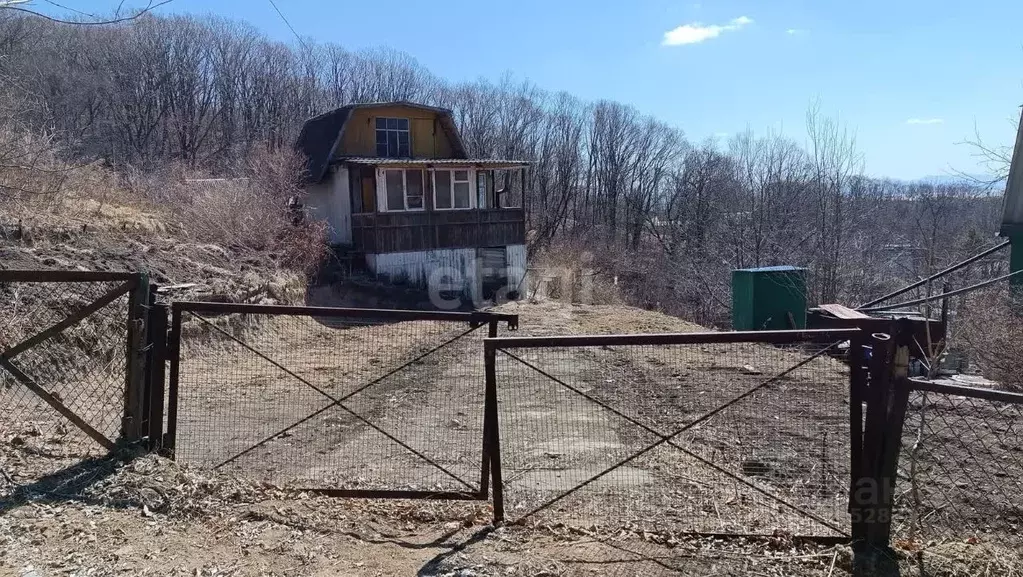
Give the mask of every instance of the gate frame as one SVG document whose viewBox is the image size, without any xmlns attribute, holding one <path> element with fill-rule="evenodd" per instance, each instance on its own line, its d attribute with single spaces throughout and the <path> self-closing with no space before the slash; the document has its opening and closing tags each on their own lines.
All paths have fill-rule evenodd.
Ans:
<svg viewBox="0 0 1023 577">
<path fill-rule="evenodd" d="M 144 345 L 146 330 L 146 311 L 152 303 L 148 276 L 144 273 L 97 271 L 32 270 L 0 270 L 0 283 L 29 283 L 52 284 L 114 282 L 123 283 L 71 314 L 67 314 L 58 322 L 0 351 L 0 369 L 11 374 L 18 383 L 26 388 L 108 451 L 114 451 L 119 444 L 141 440 L 144 405 L 144 375 L 146 368 Z M 125 383 L 122 395 L 121 422 L 118 439 L 109 439 L 72 411 L 60 400 L 11 362 L 19 354 L 62 333 L 98 311 L 112 304 L 124 295 L 128 295 L 126 326 L 126 350 Z"/>
<path fill-rule="evenodd" d="M 663 345 L 684 345 L 746 343 L 775 344 L 831 344 L 794 366 L 799 366 L 823 354 L 837 343 L 849 340 L 849 356 L 861 354 L 867 332 L 857 328 L 829 329 L 673 333 L 520 337 L 487 338 L 484 342 L 488 395 L 494 395 L 493 414 L 490 419 L 494 427 L 489 436 L 493 450 L 491 466 L 492 480 L 494 487 L 494 524 L 505 522 L 500 455 L 500 443 L 497 411 L 496 352 L 504 349 Z M 852 446 L 856 445 L 855 408 L 854 400 L 865 381 L 865 374 L 850 363 L 849 384 Z M 690 427 L 759 389 L 759 384 L 685 426 Z M 854 479 L 861 467 L 861 453 L 852 449 L 850 453 L 852 475 Z M 664 443 L 671 444 L 675 435 L 649 430 L 661 438 L 652 447 Z M 540 507 L 544 508 L 595 479 L 591 478 Z M 621 412 L 618 414 L 641 426 L 649 428 Z M 515 523 L 538 511 L 534 510 Z M 778 499 L 780 503 L 790 506 L 786 501 Z M 622 464 L 618 463 L 604 474 Z M 616 408 L 610 407 L 611 412 L 618 412 Z"/>
<path fill-rule="evenodd" d="M 194 301 L 178 301 L 171 304 L 171 320 L 166 342 L 167 383 L 166 430 L 161 436 L 159 444 L 164 455 L 173 460 L 176 446 L 180 372 L 181 330 L 183 313 L 187 312 L 197 316 L 201 314 L 252 314 L 274 316 L 297 316 L 404 321 L 426 320 L 468 323 L 473 330 L 488 324 L 488 338 L 496 337 L 499 323 L 506 322 L 509 330 L 518 330 L 519 315 L 478 311 L 468 312 L 426 311 L 387 309 L 374 309 L 222 303 Z M 487 441 L 492 435 L 496 437 L 496 392 L 485 381 L 484 388 L 485 397 L 480 483 L 477 491 L 377 490 L 309 488 L 302 490 L 335 497 L 397 499 L 466 500 L 487 501 L 490 497 L 490 480 L 495 458 L 499 472 L 499 448 Z M 500 487 L 494 487 L 495 495 L 500 495 Z M 154 392 L 152 398 L 155 404 L 158 395 Z M 158 412 L 154 406 L 151 414 Z M 341 404 L 335 399 L 333 405 Z"/>
</svg>

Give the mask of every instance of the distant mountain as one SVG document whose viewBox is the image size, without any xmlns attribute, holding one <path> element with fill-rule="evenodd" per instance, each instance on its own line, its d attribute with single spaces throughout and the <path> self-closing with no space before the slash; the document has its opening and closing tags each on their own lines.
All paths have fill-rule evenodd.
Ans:
<svg viewBox="0 0 1023 577">
<path fill-rule="evenodd" d="M 931 175 L 923 177 L 911 182 L 925 183 L 935 185 L 944 185 L 964 183 L 969 184 L 986 183 L 990 181 L 993 177 L 989 175 L 977 174 L 954 175 L 950 174 L 942 175 Z M 1002 179 L 991 186 L 997 188 L 1004 188 L 1006 180 Z"/>
</svg>

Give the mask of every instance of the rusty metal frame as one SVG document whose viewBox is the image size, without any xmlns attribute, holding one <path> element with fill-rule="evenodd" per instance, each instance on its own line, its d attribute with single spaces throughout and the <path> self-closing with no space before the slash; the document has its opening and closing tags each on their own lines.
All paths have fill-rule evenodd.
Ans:
<svg viewBox="0 0 1023 577">
<path fill-rule="evenodd" d="M 857 329 L 826 329 L 816 330 L 709 332 L 624 335 L 593 335 L 577 336 L 488 338 L 485 342 L 485 356 L 488 384 L 494 380 L 496 397 L 496 355 L 498 351 L 557 383 L 657 437 L 658 440 L 622 459 L 593 476 L 534 508 L 515 521 L 520 522 L 552 505 L 657 447 L 666 444 L 758 492 L 838 533 L 843 538 L 850 537 L 844 530 L 817 516 L 701 457 L 674 441 L 682 433 L 814 359 L 828 353 L 841 342 L 848 341 L 852 344 L 851 350 L 860 350 L 863 331 Z M 666 345 L 691 345 L 709 343 L 759 343 L 772 344 L 831 343 L 802 361 L 767 379 L 734 398 L 677 429 L 666 433 L 655 429 L 593 397 L 510 352 L 509 349 L 537 348 Z M 494 522 L 505 522 L 503 497 L 498 433 L 494 430 L 491 441 L 497 452 L 497 459 L 492 461 L 492 482 L 494 486 Z M 491 421 L 497 425 L 496 413 Z"/>
<path fill-rule="evenodd" d="M 140 273 L 92 271 L 26 270 L 0 270 L 0 283 L 75 283 L 122 282 L 100 297 L 56 323 L 0 352 L 0 367 L 44 402 L 110 452 L 116 449 L 117 441 L 108 438 L 64 404 L 62 400 L 48 391 L 34 379 L 22 371 L 13 361 L 16 356 L 60 334 L 125 295 L 129 295 L 126 343 L 127 362 L 125 379 L 124 404 L 122 411 L 121 437 L 126 440 L 134 440 L 141 406 L 138 402 L 140 391 L 135 388 L 140 382 L 142 365 L 135 362 L 140 353 L 140 342 L 141 326 L 135 326 L 136 321 L 141 323 L 141 309 L 144 303 L 139 299 L 138 290 L 146 285 L 146 276 Z"/>
<path fill-rule="evenodd" d="M 1023 405 L 1023 393 L 1016 393 L 1002 390 L 981 388 L 962 385 L 939 383 L 917 378 L 901 379 L 896 384 L 896 388 L 911 391 L 919 391 L 966 397 L 998 402 Z"/>
<path fill-rule="evenodd" d="M 176 446 L 180 388 L 181 330 L 184 315 L 188 314 L 209 324 L 200 314 L 251 314 L 332 318 L 346 318 L 403 321 L 427 320 L 469 324 L 467 330 L 344 395 L 335 397 L 214 325 L 208 324 L 294 378 L 326 397 L 329 402 L 322 408 L 258 442 L 216 466 L 220 467 L 230 462 L 329 409 L 338 407 L 381 433 L 392 441 L 467 487 L 466 491 L 381 490 L 343 489 L 316 487 L 303 488 L 299 490 L 332 496 L 356 498 L 399 499 L 488 500 L 490 491 L 488 483 L 495 459 L 499 470 L 499 448 L 489 442 L 491 432 L 496 432 L 497 426 L 491 419 L 496 417 L 496 389 L 487 384 L 485 391 L 483 449 L 479 487 L 475 487 L 344 405 L 347 399 L 486 325 L 490 337 L 496 337 L 499 323 L 504 322 L 511 329 L 518 329 L 518 315 L 477 312 L 453 312 L 342 308 L 191 302 L 174 302 L 171 308 L 171 322 L 167 345 L 168 381 L 167 428 L 162 440 L 164 453 L 173 458 Z M 500 494 L 500 488 L 494 487 L 495 496 Z"/>
</svg>

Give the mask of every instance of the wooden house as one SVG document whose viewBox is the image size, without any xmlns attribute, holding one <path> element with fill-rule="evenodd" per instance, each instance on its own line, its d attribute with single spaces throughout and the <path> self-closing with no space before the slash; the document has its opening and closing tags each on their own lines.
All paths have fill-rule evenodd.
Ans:
<svg viewBox="0 0 1023 577">
<path fill-rule="evenodd" d="M 478 298 L 500 286 L 515 290 L 521 284 L 526 266 L 524 209 L 522 203 L 526 163 L 516 160 L 470 159 L 449 110 L 407 102 L 352 104 L 312 118 L 304 124 L 296 146 L 307 158 L 307 215 L 327 221 L 331 243 L 379 276 L 424 287 L 461 290 Z"/>
</svg>

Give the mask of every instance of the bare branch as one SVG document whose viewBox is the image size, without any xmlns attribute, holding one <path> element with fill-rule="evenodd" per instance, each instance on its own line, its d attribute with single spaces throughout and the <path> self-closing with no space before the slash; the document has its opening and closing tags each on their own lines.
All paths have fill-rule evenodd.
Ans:
<svg viewBox="0 0 1023 577">
<path fill-rule="evenodd" d="M 79 21 L 62 19 L 50 16 L 23 6 L 28 4 L 30 0 L 0 0 L 0 10 L 6 10 L 33 15 L 55 23 L 80 26 L 93 26 L 110 25 L 135 20 L 152 11 L 173 1 L 174 0 L 163 0 L 155 4 L 151 0 L 147 6 L 129 15 L 121 17 L 115 15 L 113 19 L 101 20 L 83 20 Z M 96 18 L 93 15 L 66 7 L 50 0 L 45 0 L 50 4 L 84 15 Z M 119 13 L 122 6 L 118 6 Z"/>
</svg>

